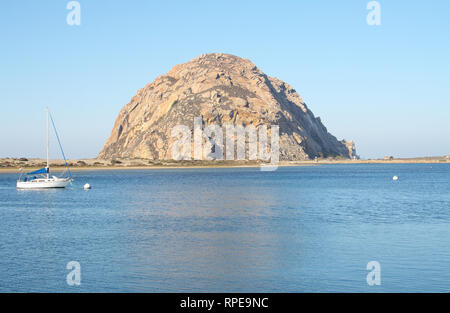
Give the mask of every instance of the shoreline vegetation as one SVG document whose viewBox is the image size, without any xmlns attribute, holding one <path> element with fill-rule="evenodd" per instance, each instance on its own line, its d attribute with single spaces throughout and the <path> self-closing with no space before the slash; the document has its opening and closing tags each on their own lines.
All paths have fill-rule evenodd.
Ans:
<svg viewBox="0 0 450 313">
<path fill-rule="evenodd" d="M 232 161 L 220 160 L 208 161 L 186 160 L 177 161 L 173 160 L 126 159 L 114 159 L 110 160 L 100 159 L 78 159 L 68 161 L 69 166 L 71 171 L 98 170 L 142 169 L 166 169 L 189 168 L 217 168 L 250 167 L 258 167 L 263 164 L 268 164 L 260 161 Z M 400 158 L 386 157 L 382 159 L 377 159 L 355 160 L 340 158 L 332 158 L 298 161 L 280 161 L 278 166 L 282 167 L 291 166 L 311 166 L 329 164 L 380 164 L 425 163 L 450 163 L 450 155 L 445 156 L 426 157 L 410 158 Z M 37 158 L 0 158 L 0 173 L 12 173 L 17 172 L 22 168 L 26 171 L 31 171 L 46 166 L 46 160 Z M 63 160 L 50 160 L 50 166 L 53 171 L 59 172 L 65 170 L 65 165 Z"/>
</svg>

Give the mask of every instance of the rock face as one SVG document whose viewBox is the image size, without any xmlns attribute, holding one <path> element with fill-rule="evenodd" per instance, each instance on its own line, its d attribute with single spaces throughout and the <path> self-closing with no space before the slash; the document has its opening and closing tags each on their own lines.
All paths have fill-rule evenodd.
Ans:
<svg viewBox="0 0 450 313">
<path fill-rule="evenodd" d="M 143 158 L 165 160 L 172 159 L 171 146 L 176 139 L 171 136 L 171 130 L 176 125 L 187 125 L 192 131 L 195 117 L 203 117 L 203 127 L 212 124 L 222 126 L 227 124 L 260 126 L 265 124 L 269 130 L 271 125 L 279 125 L 280 160 L 305 160 L 317 157 L 352 157 L 355 152 L 354 146 L 343 141 L 338 141 L 313 114 L 307 107 L 298 93 L 288 84 L 274 77 L 267 76 L 250 61 L 233 55 L 213 53 L 203 55 L 184 64 L 174 66 L 167 74 L 157 77 L 154 81 L 138 91 L 128 104 L 123 107 L 116 120 L 110 136 L 99 155 L 101 159 L 124 158 Z"/>
</svg>

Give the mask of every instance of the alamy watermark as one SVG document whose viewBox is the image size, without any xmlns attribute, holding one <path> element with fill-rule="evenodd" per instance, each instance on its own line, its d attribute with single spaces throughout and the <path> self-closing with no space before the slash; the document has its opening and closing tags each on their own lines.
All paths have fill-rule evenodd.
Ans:
<svg viewBox="0 0 450 313">
<path fill-rule="evenodd" d="M 79 2 L 77 1 L 71 1 L 67 3 L 66 8 L 68 10 L 72 10 L 67 14 L 66 21 L 69 26 L 77 26 L 81 25 L 81 6 Z"/>
<path fill-rule="evenodd" d="M 203 129 L 203 121 L 202 117 L 194 117 L 193 143 L 191 129 L 185 125 L 177 125 L 171 129 L 171 137 L 176 139 L 171 148 L 172 158 L 176 160 L 259 160 L 269 162 L 260 166 L 262 171 L 273 171 L 277 169 L 279 161 L 279 125 L 270 125 L 270 131 L 266 125 L 260 125 L 257 127 L 251 124 L 246 126 L 230 124 L 225 124 L 223 128 L 215 124 L 210 124 Z M 268 143 L 268 138 L 270 132 L 270 145 Z M 223 130 L 225 130 L 225 145 L 224 142 L 224 134 Z"/>
<path fill-rule="evenodd" d="M 66 268 L 66 269 L 71 271 L 66 275 L 66 281 L 69 286 L 79 286 L 81 283 L 81 266 L 79 262 L 75 261 L 71 261 L 67 263 Z"/>
<path fill-rule="evenodd" d="M 369 11 L 366 17 L 366 21 L 369 26 L 377 26 L 381 25 L 381 5 L 379 1 L 369 1 L 366 6 L 366 9 Z M 81 6 L 79 1 L 69 1 L 66 6 L 66 10 L 71 10 L 67 15 L 66 20 L 67 24 L 71 26 L 77 26 L 81 25 Z"/>
<path fill-rule="evenodd" d="M 366 21 L 369 26 L 377 26 L 381 25 L 381 6 L 379 2 L 377 1 L 370 1 L 369 3 L 368 1 L 366 8 L 369 12 L 366 17 Z"/>
<path fill-rule="evenodd" d="M 366 277 L 366 281 L 369 286 L 372 286 L 377 285 L 377 286 L 381 285 L 381 266 L 379 262 L 377 261 L 371 261 L 367 263 L 366 269 L 370 271 L 367 275 Z"/>
</svg>

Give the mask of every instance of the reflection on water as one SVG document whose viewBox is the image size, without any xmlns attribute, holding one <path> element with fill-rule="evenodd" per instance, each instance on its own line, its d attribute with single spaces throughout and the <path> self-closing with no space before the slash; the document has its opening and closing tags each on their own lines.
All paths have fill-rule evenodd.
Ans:
<svg viewBox="0 0 450 313">
<path fill-rule="evenodd" d="M 236 292 L 369 291 L 447 291 L 450 281 L 450 226 L 450 197 L 448 191 L 450 167 L 444 164 L 431 165 L 348 165 L 282 168 L 274 172 L 261 172 L 257 169 L 211 169 L 77 172 L 73 186 L 62 190 L 15 190 L 15 175 L 0 174 L 0 291 L 187 291 Z M 382 268 L 382 286 L 370 287 L 366 284 L 366 263 L 372 260 L 380 261 Z M 73 260 L 81 262 L 82 284 L 78 288 L 66 285 L 66 264 Z M 94 188 L 86 192 L 82 187 L 88 181 Z M 391 181 L 394 174 L 401 178 L 398 182 Z"/>
</svg>

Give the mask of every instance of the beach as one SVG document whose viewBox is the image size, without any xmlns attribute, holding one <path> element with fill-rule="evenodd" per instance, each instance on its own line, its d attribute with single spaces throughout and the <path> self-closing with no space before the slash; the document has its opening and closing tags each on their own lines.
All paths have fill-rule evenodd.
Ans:
<svg viewBox="0 0 450 313">
<path fill-rule="evenodd" d="M 182 161 L 166 160 L 162 161 L 143 159 L 134 159 L 104 160 L 91 158 L 93 159 L 83 159 L 69 160 L 68 164 L 71 171 L 113 170 L 136 169 L 172 169 L 195 168 L 248 168 L 259 167 L 263 164 L 268 163 L 253 161 L 224 161 L 220 160 L 210 161 Z M 277 165 L 281 167 L 296 166 L 313 166 L 331 164 L 415 164 L 438 163 L 450 163 L 450 156 L 435 156 L 433 157 L 403 158 L 383 159 L 361 159 L 357 160 L 343 159 L 324 159 L 300 161 L 281 161 Z M 31 158 L 0 158 L 0 173 L 12 173 L 17 172 L 22 168 L 27 171 L 30 171 L 47 166 L 45 159 Z M 50 160 L 49 164 L 52 171 L 60 172 L 66 169 L 64 160 Z"/>
</svg>

